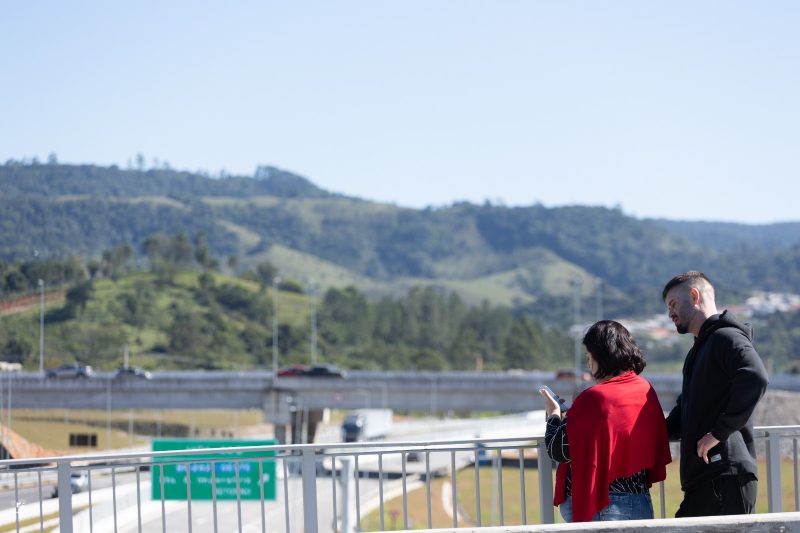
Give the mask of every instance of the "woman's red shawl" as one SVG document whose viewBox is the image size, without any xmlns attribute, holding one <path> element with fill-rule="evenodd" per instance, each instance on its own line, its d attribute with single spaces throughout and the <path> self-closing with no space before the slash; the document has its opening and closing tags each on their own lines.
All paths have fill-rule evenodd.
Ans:
<svg viewBox="0 0 800 533">
<path fill-rule="evenodd" d="M 650 485 L 666 478 L 666 465 L 671 462 L 665 419 L 656 394 L 649 382 L 632 372 L 627 372 L 589 388 L 578 396 L 567 412 L 567 439 L 569 443 L 573 516 L 575 522 L 590 521 L 596 512 L 609 504 L 608 486 L 617 478 L 629 477 L 646 468 Z M 568 464 L 560 464 L 557 473 L 554 506 L 565 502 L 565 487 Z"/>
</svg>

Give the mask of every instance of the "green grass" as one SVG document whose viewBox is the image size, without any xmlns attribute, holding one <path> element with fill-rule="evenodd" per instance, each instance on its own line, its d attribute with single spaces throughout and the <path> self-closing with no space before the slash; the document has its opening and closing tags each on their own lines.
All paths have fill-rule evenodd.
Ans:
<svg viewBox="0 0 800 533">
<path fill-rule="evenodd" d="M 42 446 L 51 451 L 87 452 L 87 448 L 69 448 L 69 433 L 96 433 L 98 441 L 97 450 L 113 449 L 146 444 L 150 437 L 129 435 L 127 431 L 129 420 L 128 411 L 111 411 L 110 421 L 112 425 L 110 439 L 106 424 L 106 412 L 97 410 L 35 409 L 14 409 L 12 421 L 12 429 L 28 440 Z M 160 420 L 162 425 L 173 424 L 185 426 L 189 436 L 204 437 L 219 436 L 221 431 L 239 433 L 246 428 L 256 426 L 264 422 L 263 413 L 258 410 L 219 410 L 166 410 L 161 412 L 152 410 L 135 410 L 131 412 L 134 421 L 150 423 L 154 425 Z"/>
<path fill-rule="evenodd" d="M 514 302 L 523 303 L 528 303 L 532 301 L 533 297 L 521 290 L 518 284 L 519 278 L 527 273 L 526 269 L 519 268 L 509 271 L 469 280 L 448 280 L 441 282 L 441 285 L 452 291 L 458 292 L 465 301 L 471 304 L 479 304 L 484 301 L 488 301 L 491 305 L 510 305 Z"/>
<path fill-rule="evenodd" d="M 220 220 L 219 223 L 221 225 L 235 236 L 239 245 L 239 250 L 242 255 L 246 255 L 246 253 L 257 246 L 261 241 L 261 236 L 245 227 L 226 220 Z"/>
<path fill-rule="evenodd" d="M 84 358 L 98 370 L 110 370 L 122 363 L 124 344 L 129 345 L 132 364 L 153 369 L 182 367 L 185 362 L 158 353 L 170 343 L 165 328 L 172 322 L 175 307 L 203 315 L 210 309 L 198 303 L 195 292 L 199 287 L 199 271 L 178 271 L 169 284 L 159 284 L 156 276 L 148 272 L 134 272 L 117 279 L 98 279 L 94 282 L 92 296 L 85 308 L 74 317 L 58 322 L 45 320 L 45 369 L 78 358 Z M 32 305 L 27 310 L 0 318 L 0 337 L 16 335 L 26 339 L 31 346 L 38 346 L 39 318 L 39 305 Z M 280 322 L 300 329 L 308 327 L 311 312 L 308 295 L 280 290 L 278 297 Z M 143 287 L 151 292 L 145 325 L 138 327 L 124 323 L 118 318 L 120 295 L 137 291 Z M 252 321 L 237 313 L 221 313 L 217 316 L 236 333 L 254 325 Z M 257 283 L 218 273 L 210 273 L 216 283 L 238 285 L 255 294 L 261 289 Z M 59 301 L 47 301 L 46 312 L 59 310 L 64 305 L 63 298 Z M 30 357 L 25 363 L 28 370 L 38 367 L 38 357 Z M 259 323 L 259 327 L 267 334 L 269 327 Z M 271 299 L 269 292 L 261 298 Z"/>
<path fill-rule="evenodd" d="M 40 516 L 33 517 L 19 521 L 20 531 L 26 527 L 48 522 L 50 520 L 60 517 L 58 512 L 43 515 L 40 520 Z M 16 521 L 8 524 L 0 525 L 0 533 L 3 533 L 13 531 L 17 531 Z M 83 511 L 88 508 L 88 505 L 84 505 L 73 508 L 73 516 Z M 57 529 L 57 524 L 56 526 L 50 527 L 45 526 L 44 531 L 48 532 Z"/>
<path fill-rule="evenodd" d="M 318 258 L 310 254 L 306 254 L 278 244 L 272 246 L 264 253 L 243 260 L 243 264 L 254 265 L 263 261 L 270 261 L 282 272 L 290 272 L 291 276 L 303 281 L 311 279 L 320 287 L 353 285 L 366 292 L 386 292 L 390 285 L 377 282 L 347 269 Z"/>
<path fill-rule="evenodd" d="M 581 270 L 549 253 L 533 254 L 530 265 L 489 275 L 472 278 L 455 277 L 454 273 L 435 279 L 407 277 L 386 281 L 375 280 L 307 254 L 279 245 L 274 245 L 267 252 L 247 259 L 248 264 L 268 260 L 282 270 L 301 280 L 312 279 L 321 287 L 354 285 L 364 292 L 375 294 L 402 294 L 414 286 L 436 285 L 459 293 L 466 302 L 476 305 L 485 300 L 494 305 L 508 306 L 532 301 L 533 297 L 524 290 L 521 282 L 543 274 L 545 280 L 542 284 L 541 293 L 567 294 L 570 289 L 569 282 L 575 276 L 585 279 L 584 287 L 588 294 L 594 285 L 589 280 L 593 278 Z M 459 270 L 458 264 L 447 268 L 454 271 Z"/>
<path fill-rule="evenodd" d="M 124 198 L 116 197 L 112 198 L 108 197 L 104 199 L 107 202 L 111 202 L 119 204 L 148 204 L 156 206 L 166 206 L 185 211 L 189 208 L 184 204 L 174 199 L 164 196 L 139 196 L 137 197 Z M 54 198 L 55 203 L 78 202 L 84 202 L 88 200 L 92 200 L 95 196 L 87 194 L 73 194 L 69 195 L 61 195 Z"/>
<path fill-rule="evenodd" d="M 502 505 L 504 522 L 506 526 L 522 525 L 522 510 L 520 473 L 518 467 L 502 467 L 503 500 Z M 477 526 L 476 489 L 474 468 L 470 466 L 459 471 L 456 477 L 457 496 L 460 510 L 459 527 Z M 493 512 L 492 489 L 498 486 L 498 470 L 490 467 L 480 467 L 480 480 L 481 522 L 484 527 L 492 525 L 492 516 L 495 516 L 495 525 L 500 525 L 500 501 L 495 501 Z M 409 516 L 409 526 L 413 529 L 426 529 L 428 525 L 427 502 L 427 488 L 423 486 L 408 493 L 407 505 Z M 526 512 L 527 524 L 540 523 L 538 469 L 525 469 L 524 473 Z M 667 518 L 673 517 L 683 498 L 679 480 L 679 465 L 677 457 L 668 467 L 665 483 L 665 505 Z M 453 520 L 443 508 L 441 495 L 443 485 L 450 482 L 450 476 L 431 481 L 431 519 L 433 528 L 452 528 Z M 784 512 L 799 511 L 795 506 L 794 493 L 794 466 L 792 461 L 786 460 L 782 463 L 782 492 Z M 398 497 L 384 503 L 384 525 L 387 530 L 403 530 L 402 497 Z M 764 461 L 759 461 L 759 490 L 756 507 L 756 513 L 768 513 L 766 476 Z M 363 529 L 368 531 L 380 529 L 380 510 L 376 510 L 361 518 Z M 660 488 L 656 485 L 651 488 L 655 517 L 661 518 Z M 557 523 L 563 521 L 555 508 L 554 513 Z"/>
</svg>

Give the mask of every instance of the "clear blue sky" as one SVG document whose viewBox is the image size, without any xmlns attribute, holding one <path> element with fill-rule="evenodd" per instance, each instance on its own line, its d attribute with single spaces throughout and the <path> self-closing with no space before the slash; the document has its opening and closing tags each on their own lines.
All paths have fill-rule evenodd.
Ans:
<svg viewBox="0 0 800 533">
<path fill-rule="evenodd" d="M 268 164 L 303 174 L 324 189 L 414 207 L 490 199 L 512 205 L 618 205 L 634 216 L 751 222 L 799 220 L 800 178 L 800 3 L 793 1 L 642 2 L 636 1 L 533 2 L 424 0 L 341 2 L 327 0 L 316 2 L 5 2 L 0 23 L 0 160 L 56 154 L 62 162 L 124 165 L 138 153 L 168 161 L 173 168 L 250 175 L 258 164 Z"/>
</svg>

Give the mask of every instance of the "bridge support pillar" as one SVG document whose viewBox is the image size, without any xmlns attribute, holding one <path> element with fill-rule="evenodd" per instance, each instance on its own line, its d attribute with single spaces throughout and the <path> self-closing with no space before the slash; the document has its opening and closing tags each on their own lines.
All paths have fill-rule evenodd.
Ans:
<svg viewBox="0 0 800 533">
<path fill-rule="evenodd" d="M 287 426 L 282 424 L 274 424 L 274 438 L 277 440 L 278 444 L 287 444 L 287 439 L 286 437 L 287 433 Z"/>
<path fill-rule="evenodd" d="M 290 441 L 287 438 L 287 428 L 291 424 L 293 430 L 293 411 L 290 409 L 292 401 L 291 396 L 275 389 L 264 396 L 263 410 L 265 421 L 272 424 L 274 428 L 274 435 L 279 444 L 286 444 Z"/>
<path fill-rule="evenodd" d="M 298 408 L 293 412 L 292 421 L 292 432 L 291 439 L 293 444 L 313 443 L 318 425 L 323 417 L 323 410 L 306 408 L 302 409 Z"/>
</svg>

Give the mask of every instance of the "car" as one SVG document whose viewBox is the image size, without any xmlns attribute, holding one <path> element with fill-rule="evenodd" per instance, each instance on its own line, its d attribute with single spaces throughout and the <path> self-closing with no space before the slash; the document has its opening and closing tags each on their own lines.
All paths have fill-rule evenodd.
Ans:
<svg viewBox="0 0 800 533">
<path fill-rule="evenodd" d="M 422 459 L 422 455 L 420 451 L 416 450 L 412 450 L 412 451 L 407 452 L 406 457 L 408 462 L 420 462 Z"/>
<path fill-rule="evenodd" d="M 67 363 L 55 368 L 48 369 L 46 373 L 46 378 L 88 378 L 93 376 L 94 372 L 91 366 L 77 362 L 75 363 Z"/>
<path fill-rule="evenodd" d="M 122 379 L 131 378 L 148 379 L 146 380 L 152 379 L 152 374 L 151 372 L 140 367 L 123 367 L 118 368 L 115 375 L 115 379 Z"/>
<path fill-rule="evenodd" d="M 74 494 L 85 491 L 88 487 L 89 480 L 87 471 L 73 471 L 70 475 L 70 490 L 72 494 Z M 56 485 L 52 492 L 51 497 L 54 498 L 58 497 L 58 486 Z"/>
<path fill-rule="evenodd" d="M 564 368 L 556 371 L 555 379 L 559 380 L 563 380 L 576 381 L 576 370 L 573 368 Z M 579 380 L 586 382 L 593 380 L 591 375 L 588 371 L 584 371 L 579 374 Z"/>
<path fill-rule="evenodd" d="M 303 374 L 309 370 L 309 368 L 306 364 L 293 364 L 282 368 L 277 371 L 277 377 L 295 377 L 305 375 Z"/>
<path fill-rule="evenodd" d="M 482 443 L 478 443 L 476 446 L 476 450 L 474 460 L 479 466 L 483 466 L 488 465 L 492 463 L 492 454 L 488 449 L 487 451 L 486 445 Z"/>
<path fill-rule="evenodd" d="M 307 377 L 338 377 L 342 378 L 346 377 L 346 372 L 335 365 L 331 364 L 316 364 L 311 366 L 300 375 Z"/>
</svg>

